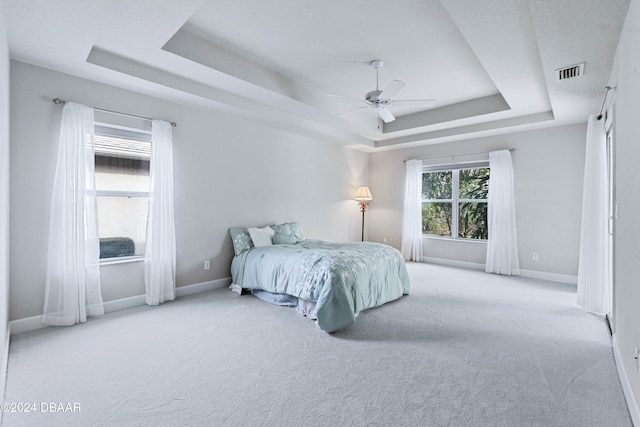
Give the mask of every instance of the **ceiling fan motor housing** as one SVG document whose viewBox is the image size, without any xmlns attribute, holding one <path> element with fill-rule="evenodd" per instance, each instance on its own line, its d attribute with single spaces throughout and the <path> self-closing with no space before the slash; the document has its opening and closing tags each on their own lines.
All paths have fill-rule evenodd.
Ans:
<svg viewBox="0 0 640 427">
<path fill-rule="evenodd" d="M 369 91 L 365 96 L 365 100 L 370 103 L 379 103 L 384 100 L 380 99 L 380 94 L 384 91 L 380 90 Z"/>
</svg>

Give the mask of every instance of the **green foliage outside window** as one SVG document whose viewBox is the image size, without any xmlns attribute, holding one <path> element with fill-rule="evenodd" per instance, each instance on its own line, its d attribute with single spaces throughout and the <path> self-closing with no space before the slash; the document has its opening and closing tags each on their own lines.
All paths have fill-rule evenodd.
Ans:
<svg viewBox="0 0 640 427">
<path fill-rule="evenodd" d="M 454 171 L 442 171 L 423 173 L 422 190 L 423 198 L 430 201 L 422 204 L 422 228 L 424 234 L 446 237 L 452 237 L 452 219 L 454 215 L 453 203 L 457 203 L 457 237 L 472 239 L 488 239 L 488 205 L 487 201 L 488 196 L 489 168 L 474 168 L 455 171 L 458 176 L 458 197 L 454 200 L 456 191 L 452 188 L 454 181 Z"/>
<path fill-rule="evenodd" d="M 487 224 L 488 208 L 488 203 L 484 202 L 480 203 L 466 203 L 459 203 L 459 221 L 458 236 L 461 238 L 482 239 L 484 240 L 488 239 L 488 228 Z"/>
<path fill-rule="evenodd" d="M 423 199 L 450 199 L 452 196 L 452 171 L 442 171 L 438 172 L 423 173 L 422 188 Z"/>
<path fill-rule="evenodd" d="M 451 237 L 451 231 L 452 203 L 439 203 L 424 203 L 422 206 L 422 215 L 423 233 L 425 234 L 444 237 Z"/>
<path fill-rule="evenodd" d="M 458 236 L 462 238 L 483 239 L 488 239 L 488 227 L 487 223 L 488 211 L 488 203 L 484 202 L 461 202 L 459 206 L 458 218 L 459 218 Z M 459 174 L 459 199 L 488 199 L 489 168 L 462 169 Z"/>
<path fill-rule="evenodd" d="M 464 169 L 459 171 L 459 199 L 488 199 L 489 168 L 475 168 L 473 169 Z"/>
</svg>

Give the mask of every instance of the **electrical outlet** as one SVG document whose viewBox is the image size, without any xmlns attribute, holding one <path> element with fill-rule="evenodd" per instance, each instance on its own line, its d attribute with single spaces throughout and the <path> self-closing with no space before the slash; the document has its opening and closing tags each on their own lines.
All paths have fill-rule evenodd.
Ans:
<svg viewBox="0 0 640 427">
<path fill-rule="evenodd" d="M 210 268 L 210 260 L 205 260 L 204 263 L 204 270 L 209 270 Z"/>
<path fill-rule="evenodd" d="M 383 243 L 387 244 L 386 243 L 388 242 L 387 237 L 383 237 Z"/>
<path fill-rule="evenodd" d="M 539 254 L 537 252 L 533 252 L 532 254 L 532 258 L 534 261 L 538 261 L 539 259 Z"/>
</svg>

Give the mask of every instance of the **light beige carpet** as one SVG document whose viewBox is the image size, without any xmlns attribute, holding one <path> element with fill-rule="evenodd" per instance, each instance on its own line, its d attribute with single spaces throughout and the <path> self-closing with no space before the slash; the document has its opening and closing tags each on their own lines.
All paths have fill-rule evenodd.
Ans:
<svg viewBox="0 0 640 427">
<path fill-rule="evenodd" d="M 36 413 L 4 413 L 4 426 L 186 426 L 363 426 L 632 426 L 615 368 L 608 332 L 602 319 L 575 306 L 575 286 L 487 274 L 482 272 L 414 263 L 408 265 L 413 293 L 393 303 L 361 313 L 354 325 L 330 336 L 291 309 L 269 305 L 250 295 L 239 296 L 226 289 L 194 295 L 157 307 L 143 307 L 115 313 L 69 328 L 49 328 L 12 337 L 5 402 L 36 403 Z M 80 412 L 42 412 L 41 403 L 79 404 Z"/>
</svg>

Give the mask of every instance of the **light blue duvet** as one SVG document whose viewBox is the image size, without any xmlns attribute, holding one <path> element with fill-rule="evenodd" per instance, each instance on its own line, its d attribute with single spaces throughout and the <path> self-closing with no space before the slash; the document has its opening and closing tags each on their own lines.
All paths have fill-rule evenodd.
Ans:
<svg viewBox="0 0 640 427">
<path fill-rule="evenodd" d="M 234 257 L 231 268 L 233 282 L 245 289 L 260 289 L 275 293 L 292 295 L 304 300 L 316 302 L 316 310 L 317 322 L 321 329 L 329 333 L 339 330 L 354 323 L 357 314 L 364 309 L 379 306 L 409 293 L 410 287 L 409 279 L 404 260 L 399 251 L 385 244 L 367 242 L 361 243 L 333 243 L 317 240 L 305 240 L 295 244 L 285 245 L 281 244 L 253 248 Z"/>
</svg>

